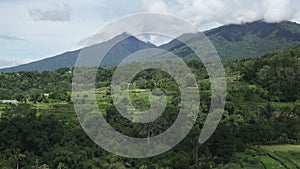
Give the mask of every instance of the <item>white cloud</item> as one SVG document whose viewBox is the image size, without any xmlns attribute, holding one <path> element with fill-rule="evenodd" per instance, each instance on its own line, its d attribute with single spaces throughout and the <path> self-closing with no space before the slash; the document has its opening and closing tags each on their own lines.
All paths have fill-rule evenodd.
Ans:
<svg viewBox="0 0 300 169">
<path fill-rule="evenodd" d="M 155 12 L 164 12 L 176 15 L 182 17 L 186 19 L 198 27 L 202 30 L 206 28 L 207 23 L 217 23 L 211 25 L 228 24 L 232 23 L 251 22 L 257 20 L 264 20 L 268 22 L 278 22 L 284 20 L 290 20 L 294 19 L 297 14 L 297 12 L 300 7 L 300 3 L 295 0 L 210 0 L 212 1 L 204 0 L 177 0 L 173 1 L 172 5 L 168 5 L 169 0 L 162 0 L 157 3 L 148 3 L 150 1 L 140 0 L 141 6 L 144 11 Z"/>
<path fill-rule="evenodd" d="M 0 58 L 3 63 L 14 65 L 22 62 L 12 61 L 10 60 L 21 60 L 24 58 L 28 58 L 35 60 L 53 56 L 64 52 L 67 50 L 73 50 L 78 49 L 77 42 L 81 39 L 94 33 L 107 23 L 101 19 L 101 13 L 99 14 L 97 9 L 104 7 L 100 0 L 99 0 L 100 4 L 90 0 L 83 1 L 77 0 L 73 1 L 69 0 L 63 0 L 58 2 L 55 0 L 51 1 L 26 0 L 22 1 L 0 1 L 1 8 L 0 15 L 0 37 L 1 42 L 0 49 Z M 54 22 L 50 20 L 46 20 L 42 22 L 38 22 L 32 19 L 28 11 L 30 9 L 39 9 L 42 11 L 49 11 L 54 10 L 57 5 L 59 10 L 64 9 L 64 4 L 70 4 L 71 12 L 72 16 L 68 22 Z M 17 40 L 17 38 L 22 39 L 26 39 L 26 41 Z M 1 40 L 2 39 L 12 39 L 10 40 Z M 8 59 L 8 61 L 3 61 Z"/>
<path fill-rule="evenodd" d="M 0 69 L 8 67 L 10 67 L 23 64 L 29 63 L 35 61 L 32 59 L 24 59 L 14 60 L 0 59 Z"/>
<path fill-rule="evenodd" d="M 205 30 L 225 24 L 245 22 L 249 22 L 263 19 L 269 22 L 274 22 L 284 20 L 291 20 L 300 23 L 300 1 L 296 0 L 155 0 L 151 1 L 145 0 L 124 0 L 120 1 L 104 0 L 46 0 L 42 1 L 38 0 L 33 0 L 11 1 L 0 1 L 1 10 L 0 13 L 0 37 L 1 41 L 0 50 L 0 59 L 5 60 L 12 58 L 16 60 L 23 58 L 41 59 L 61 53 L 67 50 L 71 50 L 79 48 L 78 41 L 91 36 L 110 22 L 124 16 L 140 12 L 158 12 L 176 15 L 191 22 L 201 30 Z M 152 36 L 147 37 L 138 37 L 144 40 L 149 40 L 154 43 L 159 44 L 167 40 Z M 172 26 L 177 26 L 167 21 L 165 24 L 159 25 L 162 29 L 167 29 Z M 140 30 L 146 29 L 146 26 L 156 25 L 156 20 L 152 20 L 151 24 L 145 25 L 145 28 L 133 26 L 133 29 Z M 101 39 L 107 41 L 108 36 Z M 121 28 L 120 33 L 125 32 Z M 129 33 L 135 30 L 128 30 Z M 17 39 L 27 39 L 23 41 Z"/>
<path fill-rule="evenodd" d="M 138 38 L 144 41 L 149 41 L 154 44 L 158 45 L 165 41 L 175 38 L 183 34 L 188 33 L 194 33 L 198 31 L 195 27 L 191 27 L 190 24 L 186 24 L 186 21 L 181 19 L 174 19 L 173 17 L 169 17 L 169 15 L 164 15 L 154 14 L 150 15 L 144 14 L 146 15 L 133 15 L 119 20 L 108 25 L 108 27 L 103 27 L 100 32 L 94 35 L 87 38 L 83 39 L 79 42 L 80 45 L 88 43 L 87 45 L 92 45 L 106 41 L 116 36 L 125 32 Z M 151 35 L 145 36 L 145 34 L 150 34 L 160 34 L 158 35 Z M 162 36 L 161 38 L 158 37 Z"/>
<path fill-rule="evenodd" d="M 46 9 L 41 8 L 37 8 L 29 9 L 29 13 L 33 20 L 34 19 L 36 21 L 44 20 L 53 21 L 69 21 L 71 17 L 71 6 L 67 4 L 61 4 L 55 3 Z"/>
<path fill-rule="evenodd" d="M 290 0 L 275 0 L 277 1 L 271 0 L 265 0 L 262 4 L 265 10 L 264 17 L 265 20 L 269 22 L 276 22 L 284 20 L 289 20 L 295 15 L 295 11 L 293 11 Z"/>
<path fill-rule="evenodd" d="M 150 0 L 140 0 L 140 2 L 141 8 L 146 9 L 148 10 L 146 11 L 153 12 L 168 12 L 167 5 L 163 0 L 151 0 L 151 2 L 148 1 Z"/>
<path fill-rule="evenodd" d="M 23 41 L 24 39 L 19 37 L 8 35 L 1 35 L 0 33 L 0 40 L 15 41 L 21 41 L 19 40 Z"/>
<path fill-rule="evenodd" d="M 300 11 L 298 11 L 295 15 L 291 21 L 298 22 L 299 24 L 300 20 Z"/>
</svg>

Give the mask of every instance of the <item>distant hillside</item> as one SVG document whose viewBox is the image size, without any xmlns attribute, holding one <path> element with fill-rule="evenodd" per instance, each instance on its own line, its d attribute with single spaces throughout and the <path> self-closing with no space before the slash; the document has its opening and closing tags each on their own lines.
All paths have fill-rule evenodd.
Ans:
<svg viewBox="0 0 300 169">
<path fill-rule="evenodd" d="M 300 99 L 300 45 L 295 45 L 285 50 L 273 53 L 269 53 L 265 55 L 260 58 L 254 59 L 247 59 L 241 62 L 240 68 L 243 75 L 243 79 L 248 82 L 256 84 L 261 86 L 269 92 L 269 94 L 273 96 L 271 99 L 275 101 L 295 101 Z"/>
<path fill-rule="evenodd" d="M 252 57 L 258 57 L 270 52 L 278 51 L 300 43 L 300 24 L 295 23 L 287 21 L 282 22 L 278 23 L 268 23 L 261 21 L 256 21 L 256 22 L 240 24 L 232 24 L 223 26 L 204 32 L 211 41 L 215 47 L 218 53 L 222 59 L 240 59 Z M 161 48 L 173 51 L 177 54 L 182 57 L 188 57 L 191 55 L 191 51 L 178 41 L 174 40 L 170 42 L 159 47 Z M 192 39 L 193 35 L 191 34 L 185 34 L 179 38 L 190 39 L 190 43 L 193 45 L 197 45 L 197 39 Z"/>
<path fill-rule="evenodd" d="M 151 48 L 155 48 L 156 46 L 150 43 L 146 43 L 136 38 L 125 33 L 117 36 L 110 40 L 93 46 L 88 48 L 95 48 L 100 49 L 104 46 L 110 43 L 117 41 L 121 38 L 128 37 L 120 42 L 110 50 L 110 52 L 106 55 L 101 64 L 102 67 L 111 67 L 117 65 L 126 57 L 132 53 L 142 49 Z M 10 68 L 1 69 L 0 72 L 8 72 L 29 71 L 53 71 L 65 67 L 74 67 L 76 61 L 80 52 L 82 49 L 79 50 L 71 51 L 49 58 L 34 62 Z"/>
<path fill-rule="evenodd" d="M 232 24 L 223 26 L 204 32 L 212 42 L 221 58 L 224 59 L 240 59 L 254 57 L 258 57 L 270 52 L 282 50 L 296 44 L 300 44 L 300 25 L 292 22 L 286 21 L 278 23 L 268 23 L 261 21 L 256 21 L 256 22 L 240 24 Z M 143 42 L 132 36 L 123 33 L 108 41 L 97 45 L 99 47 L 100 47 L 123 36 L 129 36 L 129 37 L 114 47 L 110 51 L 101 64 L 102 67 L 110 67 L 118 65 L 122 59 L 132 53 L 142 49 L 156 47 L 152 44 Z M 0 70 L 1 72 L 33 71 L 31 70 L 43 71 L 47 70 L 52 71 L 64 67 L 73 67 L 75 63 L 80 50 L 77 50 L 64 53 L 50 58 L 35 62 L 10 68 Z M 177 40 L 172 40 L 172 41 L 159 47 L 173 52 L 184 59 L 192 59 L 194 56 L 192 52 L 185 46 Z M 193 38 L 193 34 L 185 34 L 180 37 L 188 40 L 191 45 L 198 45 L 198 40 Z"/>
<path fill-rule="evenodd" d="M 60 68 L 67 67 L 74 67 L 76 59 L 80 52 L 80 50 L 76 50 L 76 51 L 65 52 L 65 53 L 58 55 L 54 57 L 48 58 L 38 61 L 33 62 L 26 64 L 9 68 L 5 68 L 0 70 L 0 72 L 10 72 L 29 71 L 54 71 Z"/>
</svg>

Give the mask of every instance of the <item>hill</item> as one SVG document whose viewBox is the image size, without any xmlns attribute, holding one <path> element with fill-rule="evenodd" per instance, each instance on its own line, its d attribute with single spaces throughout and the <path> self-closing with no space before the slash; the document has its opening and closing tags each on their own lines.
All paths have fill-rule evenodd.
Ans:
<svg viewBox="0 0 300 169">
<path fill-rule="evenodd" d="M 300 91 L 298 86 L 300 86 L 300 45 L 296 45 L 284 50 L 279 52 L 269 53 L 265 55 L 260 58 L 254 59 L 248 59 L 243 61 L 241 67 L 241 72 L 245 81 L 262 86 L 265 89 L 272 95 L 271 99 L 274 101 L 295 101 L 300 99 Z"/>
</svg>

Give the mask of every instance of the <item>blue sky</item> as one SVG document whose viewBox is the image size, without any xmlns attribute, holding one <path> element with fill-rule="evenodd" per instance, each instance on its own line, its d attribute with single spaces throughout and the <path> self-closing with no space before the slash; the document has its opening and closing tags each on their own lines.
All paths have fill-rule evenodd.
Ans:
<svg viewBox="0 0 300 169">
<path fill-rule="evenodd" d="M 70 50 L 78 49 L 83 46 L 82 41 L 93 34 L 112 21 L 127 15 L 143 12 L 157 12 L 175 15 L 187 20 L 195 25 L 201 30 L 205 30 L 226 24 L 234 23 L 247 22 L 263 19 L 269 22 L 276 22 L 284 20 L 290 20 L 300 23 L 300 2 L 296 0 L 194 0 L 42 0 L 0 0 L 0 67 L 7 67 L 22 64 L 52 56 Z M 160 42 L 152 39 L 155 44 Z"/>
</svg>

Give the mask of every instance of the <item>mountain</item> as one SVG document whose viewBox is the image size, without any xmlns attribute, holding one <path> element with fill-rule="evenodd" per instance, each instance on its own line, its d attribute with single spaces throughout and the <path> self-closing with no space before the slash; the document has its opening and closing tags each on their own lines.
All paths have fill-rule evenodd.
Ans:
<svg viewBox="0 0 300 169">
<path fill-rule="evenodd" d="M 140 40 L 133 36 L 126 34 L 128 33 L 123 33 L 105 42 L 88 47 L 86 48 L 97 49 L 101 49 L 110 44 L 120 40 L 122 38 L 126 38 L 113 47 L 107 54 L 102 61 L 101 66 L 106 68 L 111 67 L 117 65 L 126 57 L 132 53 L 143 49 L 150 48 L 156 48 L 156 46 L 150 43 L 146 43 Z M 82 49 L 73 51 L 69 51 L 53 57 L 48 58 L 38 61 L 14 67 L 1 69 L 0 72 L 7 72 L 30 71 L 53 71 L 65 67 L 74 67 L 76 61 L 78 56 Z M 92 65 L 95 66 L 97 65 Z"/>
<path fill-rule="evenodd" d="M 279 51 L 287 48 L 293 45 L 300 43 L 300 24 L 295 23 L 293 22 L 285 21 L 278 23 L 267 23 L 263 21 L 256 21 L 251 23 L 235 24 L 226 25 L 210 30 L 204 32 L 205 34 L 210 40 L 215 47 L 218 53 L 222 59 L 240 59 L 252 57 L 258 57 L 270 52 Z M 175 39 L 166 44 L 159 47 L 171 51 L 175 51 L 176 54 L 182 57 L 192 57 L 192 52 L 182 43 Z M 193 45 L 197 45 L 198 40 L 191 38 L 194 36 L 191 34 L 185 34 L 177 39 L 190 39 L 189 44 Z"/>
<path fill-rule="evenodd" d="M 80 50 L 77 50 L 73 51 L 69 51 L 59 55 L 49 58 L 44 59 L 39 61 L 32 62 L 30 63 L 17 66 L 8 68 L 4 68 L 0 70 L 0 72 L 10 72 L 29 71 L 54 71 L 60 68 L 67 67 L 74 67 L 76 59 L 80 52 Z"/>
<path fill-rule="evenodd" d="M 252 57 L 258 57 L 270 52 L 279 51 L 300 43 L 300 24 L 288 21 L 284 21 L 279 23 L 267 23 L 263 21 L 255 21 L 255 22 L 239 24 L 232 24 L 226 25 L 210 30 L 204 32 L 211 41 L 221 58 L 230 60 L 247 58 Z M 155 45 L 141 41 L 136 38 L 125 33 L 123 33 L 106 42 L 98 44 L 92 47 L 102 48 L 106 45 L 117 40 L 122 37 L 126 36 L 128 38 L 124 40 L 111 49 L 104 59 L 101 65 L 103 67 L 110 67 L 118 65 L 121 61 L 124 58 L 130 54 L 142 49 L 157 47 Z M 47 70 L 52 71 L 64 67 L 73 67 L 76 61 L 77 57 L 81 50 L 75 50 L 58 55 L 54 57 L 31 63 L 10 68 L 1 69 L 0 72 L 32 71 L 32 70 L 43 71 Z M 183 44 L 175 39 L 166 44 L 159 46 L 159 48 L 171 51 L 186 60 L 194 58 L 193 52 Z M 188 43 L 192 45 L 199 45 L 199 40 L 194 38 L 193 34 L 184 34 L 177 38 L 182 39 L 188 39 Z"/>
</svg>

